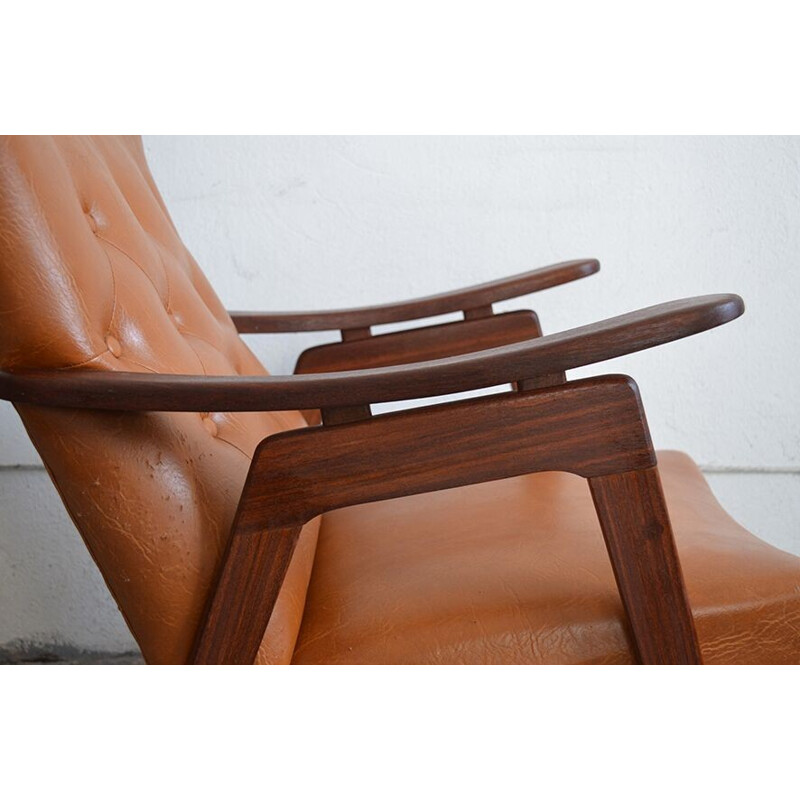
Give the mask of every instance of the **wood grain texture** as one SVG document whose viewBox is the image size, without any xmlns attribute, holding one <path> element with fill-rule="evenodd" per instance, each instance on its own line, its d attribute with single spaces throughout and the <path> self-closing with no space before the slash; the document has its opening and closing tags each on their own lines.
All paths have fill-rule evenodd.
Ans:
<svg viewBox="0 0 800 800">
<path fill-rule="evenodd" d="M 243 493 L 229 551 L 197 646 L 198 658 L 211 663 L 244 663 L 254 656 L 267 625 L 294 545 L 290 539 L 311 518 L 336 508 L 504 478 L 537 471 L 564 470 L 590 478 L 608 549 L 639 652 L 646 663 L 690 663 L 696 640 L 662 496 L 654 490 L 655 457 L 636 385 L 625 376 L 606 376 L 528 392 L 516 392 L 395 413 L 353 423 L 287 432 L 270 437 L 257 448 Z"/>
<path fill-rule="evenodd" d="M 355 341 L 349 340 L 316 346 L 303 351 L 297 361 L 294 374 L 310 374 L 380 368 L 427 361 L 471 353 L 541 337 L 541 327 L 535 311 L 521 310 L 475 320 L 461 320 L 385 334 Z"/>
<path fill-rule="evenodd" d="M 536 269 L 498 280 L 462 289 L 416 299 L 365 307 L 325 311 L 265 312 L 231 311 L 230 315 L 240 333 L 268 333 L 369 328 L 370 326 L 419 319 L 489 306 L 493 303 L 529 294 L 592 275 L 599 271 L 600 265 L 596 259 L 579 259 Z"/>
<path fill-rule="evenodd" d="M 335 508 L 504 478 L 538 471 L 561 470 L 587 477 L 649 467 L 656 463 L 635 382 L 624 376 L 605 376 L 529 392 L 512 392 L 381 415 L 365 421 L 320 428 L 289 431 L 266 438 L 255 451 L 248 482 L 248 502 L 261 507 L 264 523 L 277 528 L 301 525 L 316 516 Z"/>
<path fill-rule="evenodd" d="M 92 371 L 44 371 L 12 374 L 0 372 L 0 397 L 14 402 L 66 407 L 126 410 L 219 411 L 255 411 L 341 407 L 428 397 L 523 381 L 539 376 L 554 374 L 670 342 L 725 323 L 741 315 L 745 306 L 737 295 L 712 295 L 662 304 L 575 329 L 493 349 L 431 361 L 355 371 L 291 376 L 194 376 Z"/>
<path fill-rule="evenodd" d="M 301 528 L 275 529 L 267 530 L 256 523 L 256 527 L 252 527 L 253 518 L 240 510 L 247 508 L 247 495 L 243 495 L 234 529 L 207 611 L 197 637 L 190 664 L 253 664 L 297 543 Z"/>
<path fill-rule="evenodd" d="M 307 349 L 299 356 L 294 374 L 310 374 L 392 366 L 442 358 L 484 350 L 541 336 L 541 328 L 537 315 L 532 311 L 520 310 L 478 320 L 462 320 L 386 334 L 356 341 L 349 339 Z M 322 418 L 319 410 L 307 409 L 302 412 L 309 425 L 319 424 Z M 328 411 L 325 421 L 330 424 L 337 418 Z M 355 407 L 362 409 L 361 416 L 365 405 Z"/>
<path fill-rule="evenodd" d="M 643 664 L 702 664 L 700 650 L 657 468 L 650 468 L 626 473 L 590 477 L 589 483 L 621 597 L 633 632 L 635 644 Z"/>
</svg>

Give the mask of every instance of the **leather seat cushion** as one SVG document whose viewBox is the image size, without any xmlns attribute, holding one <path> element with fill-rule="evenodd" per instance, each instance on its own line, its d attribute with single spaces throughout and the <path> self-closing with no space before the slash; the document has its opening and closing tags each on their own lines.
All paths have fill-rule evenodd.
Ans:
<svg viewBox="0 0 800 800">
<path fill-rule="evenodd" d="M 297 663 L 416 663 L 420 664 L 631 663 L 635 658 L 627 625 L 586 481 L 571 474 L 545 473 L 344 509 L 324 515 L 303 619 L 293 661 Z M 661 452 L 659 465 L 705 663 L 800 663 L 800 560 L 755 538 L 728 516 L 717 502 L 696 465 L 683 453 Z"/>
</svg>

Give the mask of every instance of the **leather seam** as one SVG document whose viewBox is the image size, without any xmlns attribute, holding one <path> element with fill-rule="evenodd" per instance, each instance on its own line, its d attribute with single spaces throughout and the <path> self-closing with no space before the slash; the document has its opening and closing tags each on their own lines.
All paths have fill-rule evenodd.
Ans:
<svg viewBox="0 0 800 800">
<path fill-rule="evenodd" d="M 158 371 L 139 362 L 126 356 L 125 360 L 153 374 L 159 374 Z"/>
<path fill-rule="evenodd" d="M 94 355 L 83 361 L 55 368 L 60 371 L 62 371 L 77 368 L 85 365 L 101 357 L 107 353 L 111 351 L 107 348 L 102 351 Z"/>
<path fill-rule="evenodd" d="M 99 233 L 95 233 L 96 238 L 113 248 L 130 260 L 144 275 L 152 285 L 160 299 L 165 303 L 165 308 L 169 311 L 169 284 L 164 267 L 162 258 L 162 270 L 165 275 L 165 281 L 167 285 L 167 296 L 166 301 L 162 299 L 158 288 L 152 278 L 144 268 L 127 252 L 116 244 Z"/>
<path fill-rule="evenodd" d="M 217 346 L 204 337 L 194 333 L 181 325 L 177 325 L 179 332 L 183 335 L 197 339 L 205 343 L 222 356 L 228 360 L 230 360 L 226 354 Z"/>
<path fill-rule="evenodd" d="M 252 457 L 250 456 L 236 444 L 220 436 L 216 436 L 217 440 L 226 444 L 230 446 L 236 450 L 244 456 L 248 461 L 248 462 L 252 462 Z"/>
<path fill-rule="evenodd" d="M 117 285 L 115 273 L 110 256 L 106 250 L 102 248 L 104 253 L 106 256 L 112 281 L 112 307 L 110 319 L 105 334 L 106 338 L 108 337 L 113 327 L 118 304 Z"/>
<path fill-rule="evenodd" d="M 184 338 L 188 347 L 191 349 L 198 361 L 202 370 L 204 376 L 208 375 L 207 374 L 205 367 L 200 356 L 196 350 L 188 340 Z"/>
<path fill-rule="evenodd" d="M 162 252 L 161 251 L 160 244 L 156 239 L 157 244 L 154 246 L 158 254 L 161 264 L 167 289 L 166 305 L 165 306 L 167 313 L 171 313 L 171 300 L 172 296 L 171 291 L 171 284 L 169 280 L 169 276 Z"/>
<path fill-rule="evenodd" d="M 117 299 L 116 278 L 111 260 L 107 252 L 103 250 L 108 262 L 112 283 L 112 307 L 110 319 L 103 338 L 108 338 L 112 329 L 117 309 Z M 101 351 L 87 358 L 82 361 L 54 368 L 60 371 L 67 370 L 83 366 L 101 357 L 110 351 L 108 346 Z"/>
</svg>

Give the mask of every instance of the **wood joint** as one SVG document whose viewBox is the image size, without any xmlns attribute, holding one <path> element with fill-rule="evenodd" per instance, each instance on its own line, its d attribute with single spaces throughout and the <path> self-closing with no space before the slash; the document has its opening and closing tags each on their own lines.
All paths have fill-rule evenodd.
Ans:
<svg viewBox="0 0 800 800">
<path fill-rule="evenodd" d="M 515 383 L 515 387 L 518 391 L 522 392 L 551 387 L 557 386 L 566 383 L 566 375 L 563 371 L 558 373 L 546 374 L 524 379 Z"/>
<path fill-rule="evenodd" d="M 338 508 L 545 471 L 568 471 L 588 479 L 639 658 L 646 663 L 700 663 L 700 654 L 657 471 L 655 455 L 635 382 L 623 376 L 602 376 L 550 387 L 460 401 L 370 417 L 369 406 L 333 407 L 322 411 L 326 425 L 278 433 L 262 441 L 256 450 L 235 519 L 229 549 L 218 576 L 208 612 L 199 631 L 194 663 L 252 663 L 270 618 L 301 527 L 312 518 Z"/>
<path fill-rule="evenodd" d="M 345 329 L 341 330 L 341 338 L 343 342 L 356 341 L 370 338 L 372 335 L 371 327 L 360 327 L 358 328 Z"/>
<path fill-rule="evenodd" d="M 372 415 L 370 405 L 359 405 L 357 406 L 350 406 L 327 408 L 321 409 L 321 416 L 323 425 L 328 426 L 337 425 L 369 419 Z"/>
<path fill-rule="evenodd" d="M 464 320 L 482 319 L 493 316 L 493 306 L 491 305 L 485 305 L 463 310 L 463 314 Z"/>
</svg>

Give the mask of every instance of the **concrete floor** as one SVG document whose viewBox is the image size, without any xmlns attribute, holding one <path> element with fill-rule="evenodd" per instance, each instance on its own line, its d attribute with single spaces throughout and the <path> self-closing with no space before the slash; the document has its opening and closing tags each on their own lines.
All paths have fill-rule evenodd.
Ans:
<svg viewBox="0 0 800 800">
<path fill-rule="evenodd" d="M 111 653 L 84 651 L 68 646 L 55 646 L 47 647 L 23 645 L 0 648 L 0 665 L 65 664 L 80 665 L 78 664 L 95 665 L 145 664 L 141 654 L 137 652 Z"/>
</svg>

